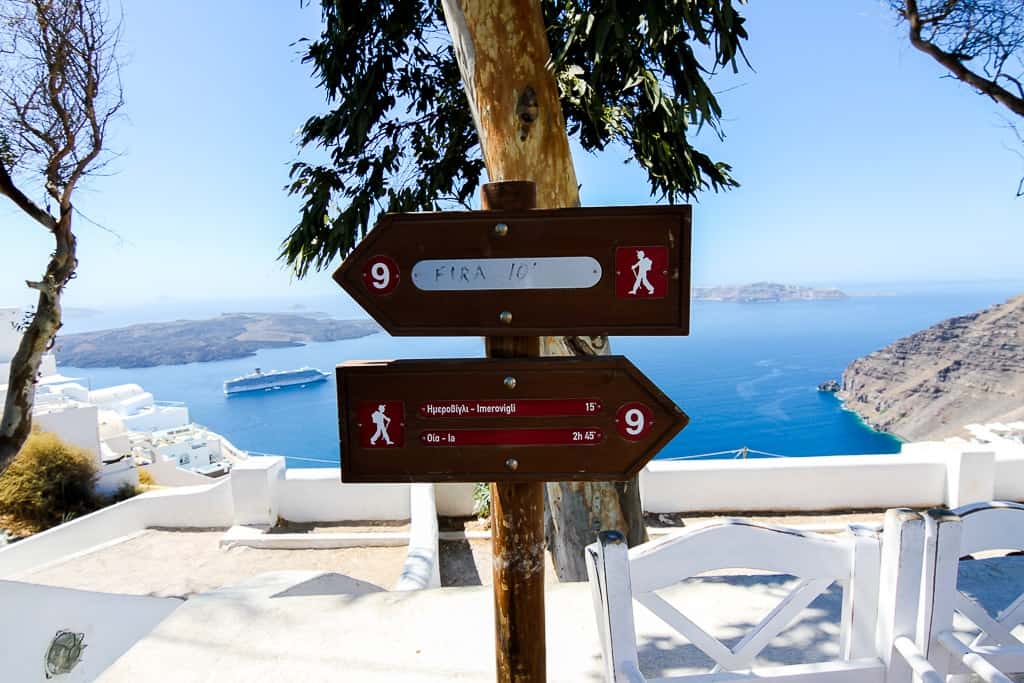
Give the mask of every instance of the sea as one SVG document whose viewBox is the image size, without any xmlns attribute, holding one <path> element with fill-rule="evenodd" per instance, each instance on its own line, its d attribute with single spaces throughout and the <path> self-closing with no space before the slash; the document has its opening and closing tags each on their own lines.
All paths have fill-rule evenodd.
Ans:
<svg viewBox="0 0 1024 683">
<path fill-rule="evenodd" d="M 692 422 L 656 457 L 698 459 L 896 453 L 901 449 L 897 437 L 870 429 L 832 394 L 816 390 L 821 381 L 838 378 L 852 360 L 949 317 L 970 313 L 1024 292 L 1024 282 L 988 282 L 982 283 L 880 284 L 843 286 L 849 299 L 750 304 L 713 302 L 693 302 L 689 337 L 612 337 L 612 353 L 625 355 L 688 414 Z M 350 360 L 479 357 L 484 354 L 481 338 L 395 338 L 381 332 L 364 338 L 259 351 L 254 356 L 224 361 L 130 369 L 60 367 L 63 375 L 76 377 L 93 389 L 117 384 L 138 383 L 160 400 L 186 402 L 194 421 L 222 434 L 242 450 L 286 456 L 289 467 L 337 467 L 340 458 L 335 380 L 308 386 L 224 396 L 222 381 L 253 371 L 311 366 L 330 372 L 336 364 Z M 64 332 L 89 331 L 143 322 L 209 317 L 222 312 L 253 311 L 322 312 L 338 317 L 365 317 L 341 296 L 235 301 L 176 302 L 164 300 L 151 305 L 98 311 L 69 309 Z"/>
</svg>

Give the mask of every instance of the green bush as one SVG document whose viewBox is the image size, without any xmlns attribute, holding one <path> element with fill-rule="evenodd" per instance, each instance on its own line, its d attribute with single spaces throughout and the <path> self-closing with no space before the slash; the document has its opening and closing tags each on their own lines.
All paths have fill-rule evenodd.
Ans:
<svg viewBox="0 0 1024 683">
<path fill-rule="evenodd" d="M 478 518 L 482 519 L 489 518 L 491 513 L 491 508 L 490 485 L 487 483 L 477 483 L 474 487 L 473 494 L 474 512 Z"/>
<path fill-rule="evenodd" d="M 141 493 L 140 488 L 126 481 L 120 484 L 107 498 L 105 502 L 110 505 L 118 503 L 133 497 Z"/>
<path fill-rule="evenodd" d="M 60 524 L 64 520 L 90 512 L 98 506 L 94 491 L 97 469 L 93 456 L 86 450 L 63 442 L 54 434 L 43 432 L 33 432 L 9 467 L 0 477 L 0 514 L 27 526 L 40 530 Z"/>
</svg>

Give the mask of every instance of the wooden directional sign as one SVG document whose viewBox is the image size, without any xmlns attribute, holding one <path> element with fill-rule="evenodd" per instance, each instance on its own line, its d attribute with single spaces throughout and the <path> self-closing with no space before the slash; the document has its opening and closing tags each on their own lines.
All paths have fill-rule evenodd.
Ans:
<svg viewBox="0 0 1024 683">
<path fill-rule="evenodd" d="M 393 336 L 465 335 L 516 336 L 616 334 L 621 335 L 686 335 L 689 325 L 691 218 L 690 206 L 576 208 L 549 210 L 386 214 L 337 271 L 333 278 Z"/>
<path fill-rule="evenodd" d="M 414 360 L 345 363 L 337 367 L 342 474 L 343 482 L 379 482 L 623 480 L 633 476 L 688 423 L 688 417 L 623 356 L 585 358 Z"/>
</svg>

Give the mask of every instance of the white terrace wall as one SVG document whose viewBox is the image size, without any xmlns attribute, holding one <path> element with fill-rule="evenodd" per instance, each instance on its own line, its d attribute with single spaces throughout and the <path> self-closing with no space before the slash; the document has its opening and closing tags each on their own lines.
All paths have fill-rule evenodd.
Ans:
<svg viewBox="0 0 1024 683">
<path fill-rule="evenodd" d="M 946 465 L 933 458 L 897 456 L 872 456 L 820 457 L 689 462 L 651 462 L 641 475 L 640 486 L 644 509 L 649 512 L 798 511 L 900 507 L 919 507 L 940 504 L 945 497 Z"/>
<path fill-rule="evenodd" d="M 976 443 L 962 446 L 939 444 L 908 444 L 898 455 L 843 456 L 735 461 L 656 461 L 642 471 L 640 481 L 644 510 L 654 513 L 677 512 L 809 511 L 906 507 L 956 506 L 989 499 L 1024 500 L 1024 444 L 986 444 L 980 452 Z M 151 527 L 228 527 L 234 524 L 271 525 L 280 517 L 297 522 L 316 522 L 409 519 L 412 515 L 409 484 L 341 484 L 338 468 L 288 470 L 280 457 L 254 457 L 236 467 L 230 476 L 211 485 L 174 488 L 150 492 L 0 549 L 0 578 L 10 578 L 20 572 Z M 438 515 L 463 515 L 472 511 L 472 485 L 437 485 L 433 491 Z"/>
<path fill-rule="evenodd" d="M 210 477 L 178 467 L 175 460 L 163 460 L 158 454 L 155 461 L 147 465 L 141 465 L 137 468 L 141 471 L 148 471 L 157 485 L 164 486 L 194 486 L 209 483 Z"/>
<path fill-rule="evenodd" d="M 952 444 L 941 442 L 906 444 L 901 454 L 708 461 L 653 461 L 641 472 L 640 486 L 644 509 L 650 513 L 693 512 L 816 511 L 851 509 L 921 508 L 944 505 L 952 508 L 972 502 L 992 500 L 1024 500 L 1024 446 L 1015 444 Z"/>
<path fill-rule="evenodd" d="M 339 468 L 285 468 L 283 459 L 276 456 L 260 456 L 250 458 L 234 467 L 231 474 L 236 524 L 273 525 L 278 517 L 294 522 L 308 522 L 405 520 L 411 518 L 409 485 L 403 484 L 341 484 Z M 442 484 L 435 487 L 437 513 L 443 516 L 468 516 L 473 514 L 473 484 Z"/>
<path fill-rule="evenodd" d="M 0 548 L 0 578 L 14 578 L 21 572 L 79 553 L 150 527 L 221 528 L 231 526 L 233 515 L 230 480 L 224 480 L 212 485 L 152 491 L 71 521 L 49 530 Z"/>
<path fill-rule="evenodd" d="M 0 657 L 1 680 L 22 683 L 43 682 L 47 680 L 44 666 L 46 654 L 55 635 L 61 630 L 83 635 L 85 648 L 79 663 L 70 673 L 50 679 L 71 683 L 93 681 L 118 658 L 182 603 L 180 599 L 122 595 L 76 590 L 0 580 L 0 633 L 4 652 L 17 655 Z"/>
</svg>

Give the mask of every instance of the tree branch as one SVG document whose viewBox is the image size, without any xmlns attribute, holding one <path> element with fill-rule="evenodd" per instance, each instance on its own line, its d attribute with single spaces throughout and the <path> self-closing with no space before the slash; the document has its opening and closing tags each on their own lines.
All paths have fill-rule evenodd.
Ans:
<svg viewBox="0 0 1024 683">
<path fill-rule="evenodd" d="M 49 213 L 37 205 L 19 189 L 15 185 L 5 165 L 0 162 L 0 193 L 9 198 L 23 211 L 50 231 L 55 232 L 57 228 L 57 220 Z"/>
<path fill-rule="evenodd" d="M 960 59 L 952 53 L 944 51 L 938 46 L 922 37 L 922 29 L 925 23 L 920 16 L 917 0 L 906 0 L 904 14 L 909 26 L 909 37 L 912 45 L 922 52 L 930 56 L 949 71 L 953 76 L 993 99 L 1018 115 L 1024 117 L 1024 98 L 1016 96 L 995 82 L 965 67 Z"/>
</svg>

